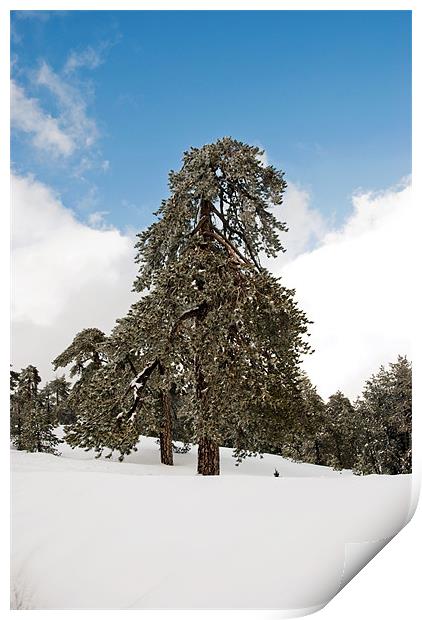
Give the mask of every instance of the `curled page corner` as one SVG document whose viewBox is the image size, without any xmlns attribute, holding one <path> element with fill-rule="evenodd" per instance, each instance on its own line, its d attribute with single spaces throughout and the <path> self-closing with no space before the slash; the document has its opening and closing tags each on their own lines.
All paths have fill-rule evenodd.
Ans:
<svg viewBox="0 0 422 620">
<path fill-rule="evenodd" d="M 401 521 L 396 517 L 399 515 L 390 514 L 385 518 L 384 529 L 390 530 L 391 535 L 379 539 L 366 541 L 346 542 L 344 546 L 344 560 L 343 571 L 339 587 L 336 593 L 337 594 L 393 539 L 411 520 L 418 506 L 420 487 L 420 481 L 412 475 L 409 493 L 409 500 L 407 514 L 403 516 Z"/>
<path fill-rule="evenodd" d="M 374 541 L 345 543 L 343 572 L 339 588 L 336 594 L 337 594 L 365 567 L 395 536 Z"/>
</svg>

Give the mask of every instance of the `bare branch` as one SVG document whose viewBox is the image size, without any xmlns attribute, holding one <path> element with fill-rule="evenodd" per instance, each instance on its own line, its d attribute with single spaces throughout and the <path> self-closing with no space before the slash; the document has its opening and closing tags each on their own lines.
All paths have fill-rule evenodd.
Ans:
<svg viewBox="0 0 422 620">
<path fill-rule="evenodd" d="M 252 267 L 252 265 L 242 254 L 239 250 L 217 232 L 215 228 L 210 231 L 206 231 L 204 234 L 213 238 L 223 245 L 235 261 L 246 266 Z"/>
<path fill-rule="evenodd" d="M 255 258 L 251 247 L 247 239 L 246 234 L 242 226 L 242 230 L 237 231 L 231 227 L 227 220 L 222 213 L 220 213 L 213 205 L 213 211 L 219 218 L 223 224 L 223 229 L 227 228 L 232 234 L 238 236 L 244 243 L 251 259 L 258 270 L 260 271 L 263 270 Z M 238 221 L 239 226 L 241 226 L 240 222 Z M 234 245 L 230 244 L 234 249 Z M 247 260 L 244 258 L 243 256 L 243 260 Z"/>
<path fill-rule="evenodd" d="M 170 338 L 173 338 L 176 333 L 178 328 L 182 322 L 188 319 L 198 315 L 198 313 L 204 309 L 207 303 L 203 302 L 195 307 L 187 310 L 181 314 L 179 318 L 176 321 L 171 329 L 170 334 Z"/>
</svg>

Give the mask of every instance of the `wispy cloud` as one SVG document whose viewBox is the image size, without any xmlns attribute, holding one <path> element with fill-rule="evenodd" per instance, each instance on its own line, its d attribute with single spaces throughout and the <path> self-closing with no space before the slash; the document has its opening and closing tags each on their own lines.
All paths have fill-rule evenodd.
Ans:
<svg viewBox="0 0 422 620">
<path fill-rule="evenodd" d="M 61 123 L 67 132 L 72 138 L 79 148 L 88 148 L 92 146 L 98 137 L 99 134 L 95 120 L 89 117 L 87 110 L 87 101 L 80 91 L 72 84 L 57 73 L 44 61 L 36 74 L 36 84 L 45 87 L 49 92 L 55 96 L 59 106 Z"/>
<path fill-rule="evenodd" d="M 112 41 L 104 41 L 96 46 L 89 46 L 83 49 L 73 50 L 70 52 L 63 69 L 64 74 L 70 74 L 81 68 L 91 69 L 92 71 L 105 62 L 105 55 L 108 50 L 115 43 Z"/>
<path fill-rule="evenodd" d="M 31 79 L 25 87 L 16 80 L 12 81 L 11 111 L 13 128 L 32 135 L 32 145 L 37 149 L 71 161 L 71 175 L 83 177 L 83 173 L 89 170 L 96 169 L 107 171 L 109 163 L 102 155 L 97 145 L 100 135 L 96 120 L 89 112 L 89 107 L 94 91 L 92 82 L 80 78 L 78 71 L 84 68 L 94 69 L 104 62 L 106 51 L 117 42 L 111 39 L 94 46 L 89 46 L 83 49 L 71 50 L 62 68 L 56 70 L 45 60 L 40 62 L 37 69 L 29 73 Z M 21 78 L 24 74 L 18 70 Z"/>
<path fill-rule="evenodd" d="M 107 211 L 96 211 L 88 215 L 87 221 L 88 225 L 92 228 L 102 230 L 111 230 L 114 228 L 106 221 L 105 217 L 110 213 Z"/>
<path fill-rule="evenodd" d="M 46 151 L 55 156 L 62 156 L 66 157 L 72 154 L 75 150 L 76 144 L 72 136 L 65 130 L 61 126 L 60 119 L 54 118 L 42 110 L 39 100 L 27 96 L 23 88 L 17 84 L 12 79 L 11 86 L 11 121 L 12 127 L 31 135 L 33 144 L 36 148 Z"/>
<path fill-rule="evenodd" d="M 33 10 L 16 10 L 12 12 L 13 18 L 23 20 L 36 20 L 41 22 L 45 22 L 49 20 L 51 16 L 55 14 L 60 13 L 60 11 Z"/>
</svg>

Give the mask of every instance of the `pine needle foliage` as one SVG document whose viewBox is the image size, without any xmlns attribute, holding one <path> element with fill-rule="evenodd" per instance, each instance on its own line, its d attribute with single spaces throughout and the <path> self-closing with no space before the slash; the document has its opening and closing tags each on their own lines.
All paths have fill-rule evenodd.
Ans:
<svg viewBox="0 0 422 620">
<path fill-rule="evenodd" d="M 41 380 L 37 367 L 30 365 L 13 377 L 13 391 L 11 395 L 11 439 L 14 446 L 19 450 L 25 450 L 29 452 L 42 452 L 58 454 L 56 447 L 60 442 L 53 431 L 55 426 L 50 412 L 45 405 L 45 401 L 37 389 Z"/>
<path fill-rule="evenodd" d="M 140 268 L 134 287 L 136 291 L 150 290 L 151 300 L 133 308 L 137 327 L 143 318 L 151 325 L 146 335 L 132 351 L 135 356 L 145 358 L 139 374 L 140 383 L 136 389 L 135 401 L 140 404 L 144 388 L 143 375 L 153 363 L 163 370 L 159 378 L 162 390 L 175 384 L 177 392 L 185 395 L 182 415 L 192 426 L 192 441 L 199 443 L 200 460 L 202 442 L 204 463 L 198 467 L 199 473 L 218 473 L 218 446 L 227 441 L 234 446 L 238 457 L 260 452 L 288 422 L 294 414 L 293 402 L 298 382 L 300 357 L 310 350 L 305 341 L 308 322 L 294 300 L 294 291 L 287 289 L 261 266 L 261 255 L 274 256 L 282 249 L 279 233 L 288 229 L 274 214 L 272 210 L 281 204 L 286 184 L 283 173 L 262 163 L 262 151 L 229 138 L 224 138 L 215 143 L 185 152 L 181 171 L 169 173 L 170 198 L 164 200 L 157 214 L 158 220 L 138 236 L 136 259 Z"/>
<path fill-rule="evenodd" d="M 383 367 L 366 382 L 363 392 L 356 404 L 359 439 L 358 457 L 355 469 L 360 473 L 397 474 L 412 473 L 412 450 L 411 439 L 412 417 L 412 365 L 405 356 L 398 356 L 397 361 L 390 364 L 388 368 Z"/>
</svg>

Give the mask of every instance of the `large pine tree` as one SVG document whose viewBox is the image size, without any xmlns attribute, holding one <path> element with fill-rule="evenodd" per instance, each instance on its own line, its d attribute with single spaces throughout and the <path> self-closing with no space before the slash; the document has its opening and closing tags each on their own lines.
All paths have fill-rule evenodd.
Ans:
<svg viewBox="0 0 422 620">
<path fill-rule="evenodd" d="M 140 292 L 149 288 L 153 297 L 158 326 L 150 330 L 147 340 L 131 351 L 144 361 L 132 382 L 133 404 L 124 418 L 132 420 L 140 413 L 150 377 L 155 376 L 164 395 L 172 383 L 187 396 L 183 415 L 192 422 L 192 441 L 198 442 L 198 473 L 208 475 L 219 474 L 219 445 L 226 441 L 242 455 L 261 451 L 270 442 L 280 442 L 280 433 L 285 430 L 295 413 L 294 403 L 299 379 L 300 355 L 309 349 L 303 338 L 307 331 L 307 320 L 294 301 L 294 292 L 285 288 L 260 265 L 260 255 L 275 256 L 282 248 L 278 232 L 288 230 L 272 213 L 272 208 L 281 204 L 286 184 L 282 173 L 262 163 L 261 150 L 226 137 L 212 144 L 185 152 L 182 170 L 170 173 L 170 197 L 163 202 L 157 214 L 159 220 L 139 235 L 137 260 L 141 268 L 134 289 Z"/>
</svg>

